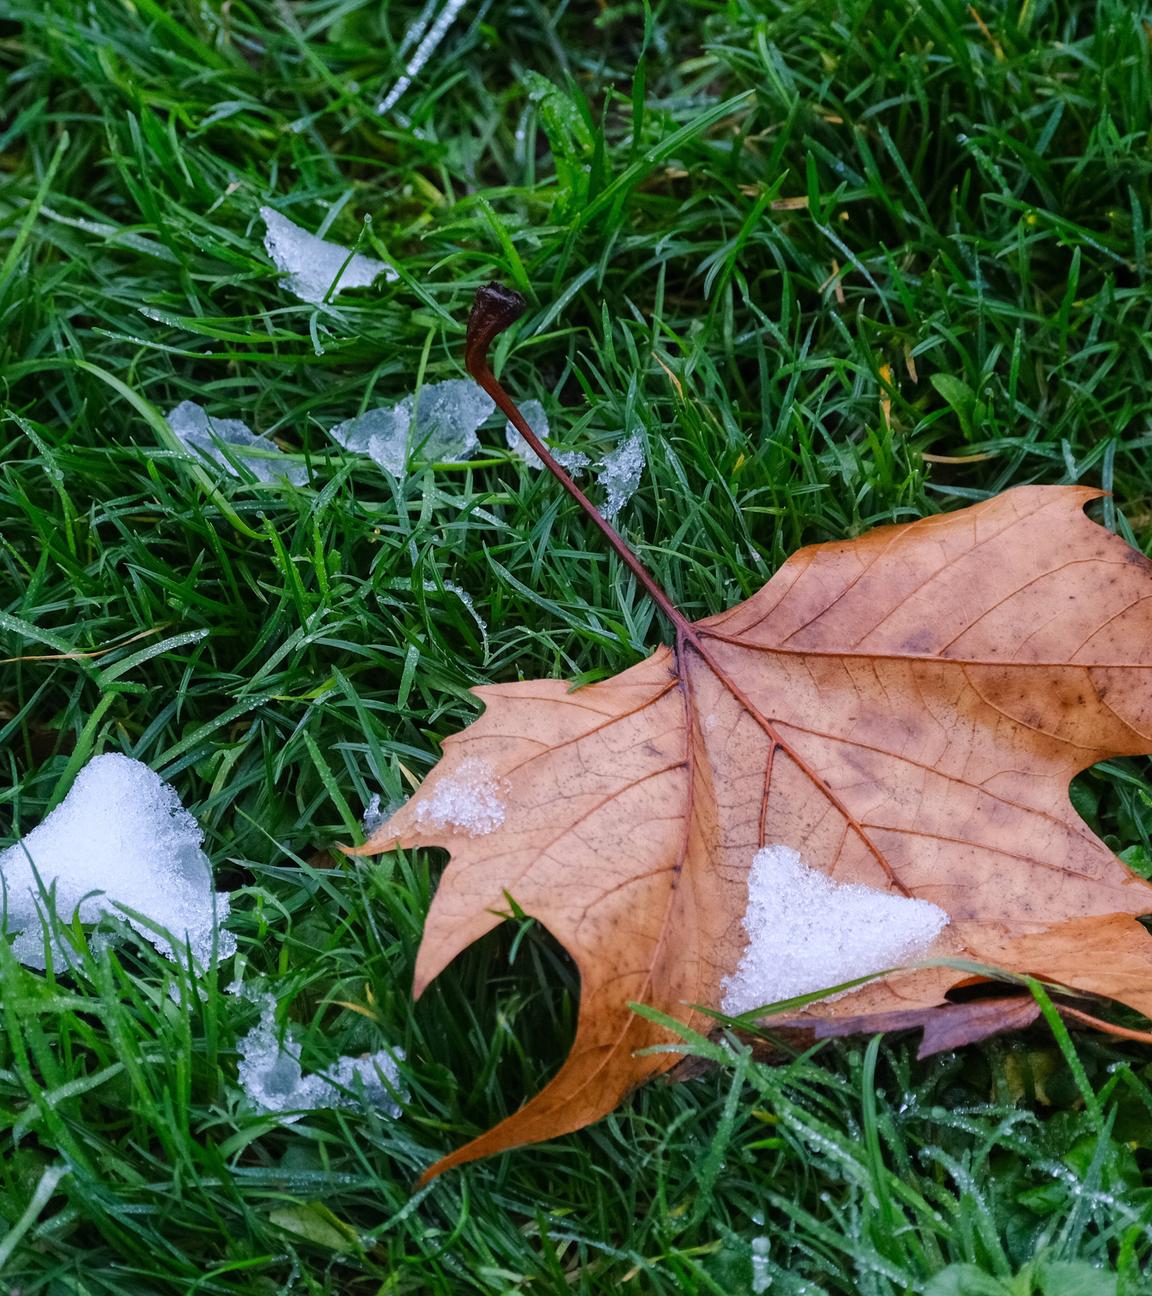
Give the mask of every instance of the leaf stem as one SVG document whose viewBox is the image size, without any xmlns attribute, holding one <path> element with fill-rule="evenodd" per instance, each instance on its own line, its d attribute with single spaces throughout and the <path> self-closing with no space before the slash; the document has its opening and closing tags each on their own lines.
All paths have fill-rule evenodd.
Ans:
<svg viewBox="0 0 1152 1296">
<path fill-rule="evenodd" d="M 611 524 L 604 518 L 530 427 L 517 406 L 491 370 L 488 355 L 491 341 L 522 315 L 528 303 L 521 294 L 497 283 L 490 283 L 478 289 L 468 320 L 465 361 L 469 373 L 510 421 L 551 473 L 584 511 L 672 625 L 679 645 L 685 640 L 696 641 L 696 635 L 688 621 Z"/>
</svg>

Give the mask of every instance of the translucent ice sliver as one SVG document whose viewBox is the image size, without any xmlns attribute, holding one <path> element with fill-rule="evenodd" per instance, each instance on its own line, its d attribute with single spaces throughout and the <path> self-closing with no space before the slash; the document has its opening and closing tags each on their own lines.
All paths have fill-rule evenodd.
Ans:
<svg viewBox="0 0 1152 1296">
<path fill-rule="evenodd" d="M 203 834 L 194 817 L 182 807 L 175 790 L 146 765 L 116 752 L 94 757 L 83 767 L 64 801 L 19 842 L 0 853 L 0 873 L 6 897 L 7 931 L 15 936 L 12 949 L 19 960 L 35 968 L 46 966 L 38 876 L 45 890 L 55 889 L 56 912 L 67 923 L 77 910 L 81 921 L 92 924 L 107 914 L 118 914 L 117 904 L 136 911 L 170 933 L 177 944 L 133 918 L 120 915 L 168 958 L 178 959 L 185 940 L 198 967 L 209 964 L 214 942 L 220 959 L 235 953 L 235 937 L 218 928 L 228 914 L 228 894 L 214 892 L 211 865 L 202 848 Z M 53 957 L 66 964 L 67 951 L 56 948 Z"/>
<path fill-rule="evenodd" d="M 187 399 L 167 413 L 166 419 L 172 431 L 186 447 L 207 457 L 224 469 L 230 476 L 239 476 L 237 470 L 220 446 L 228 446 L 234 459 L 240 460 L 258 480 L 269 483 L 283 477 L 296 486 L 307 482 L 308 473 L 305 465 L 296 463 L 286 456 L 270 438 L 252 433 L 242 420 L 219 418 L 209 415 L 203 407 Z M 245 454 L 247 449 L 257 449 L 268 453 L 259 455 Z"/>
<path fill-rule="evenodd" d="M 540 471 L 543 467 L 543 462 L 512 423 L 507 421 L 505 431 L 506 442 L 510 451 L 520 457 L 529 468 Z M 546 413 L 542 404 L 538 400 L 530 399 L 523 402 L 520 408 L 526 422 L 539 439 L 547 444 L 550 429 Z"/>
<path fill-rule="evenodd" d="M 736 972 L 723 982 L 722 1011 L 734 1015 L 904 964 L 926 953 L 950 919 L 946 911 L 929 902 L 891 894 L 860 884 L 841 884 L 804 864 L 796 851 L 784 845 L 769 845 L 756 853 L 748 879 L 748 903 L 743 923 L 748 943 Z"/>
<path fill-rule="evenodd" d="M 397 478 L 403 474 L 409 452 L 426 462 L 466 460 L 480 446 L 476 431 L 492 413 L 495 403 L 470 379 L 451 379 L 422 386 L 418 397 L 409 396 L 394 406 L 377 407 L 333 427 L 329 433 L 340 445 L 354 453 L 366 456 Z"/>
<path fill-rule="evenodd" d="M 331 428 L 330 435 L 339 445 L 353 453 L 367 457 L 395 477 L 402 476 L 406 467 L 408 432 L 411 420 L 410 407 L 403 402 L 397 406 L 375 408 Z"/>
<path fill-rule="evenodd" d="M 319 1109 L 356 1109 L 366 1104 L 394 1118 L 401 1112 L 393 1096 L 399 1085 L 398 1061 L 405 1057 L 401 1048 L 383 1049 L 363 1057 L 341 1057 L 324 1072 L 305 1074 L 301 1065 L 301 1046 L 290 1033 L 279 1034 L 275 1021 L 276 999 L 270 995 L 263 1003 L 259 1023 L 238 1042 L 238 1076 L 249 1101 L 260 1110 L 271 1113 L 285 1113 L 283 1124 L 294 1123 L 304 1111 Z"/>
<path fill-rule="evenodd" d="M 350 254 L 349 249 L 309 233 L 272 208 L 264 205 L 259 211 L 266 227 L 264 246 L 270 258 L 283 275 L 281 286 L 305 302 L 321 305 L 329 295 L 333 297 L 345 289 L 368 287 L 382 274 L 390 281 L 397 279 L 396 270 L 381 260 L 358 253 Z"/>
</svg>

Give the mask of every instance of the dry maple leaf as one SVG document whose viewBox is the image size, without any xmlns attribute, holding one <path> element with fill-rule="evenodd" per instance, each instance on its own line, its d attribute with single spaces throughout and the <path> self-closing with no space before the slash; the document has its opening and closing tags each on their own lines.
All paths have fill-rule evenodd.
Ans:
<svg viewBox="0 0 1152 1296">
<path fill-rule="evenodd" d="M 688 623 L 534 435 L 487 367 L 488 343 L 523 310 L 522 299 L 494 285 L 480 291 L 469 324 L 468 367 L 568 491 L 576 497 L 670 621 L 675 642 L 612 679 L 572 691 L 563 680 L 542 680 L 476 688 L 485 713 L 443 744 L 443 757 L 415 796 L 353 854 L 440 845 L 450 852 L 418 952 L 414 990 L 417 997 L 457 954 L 500 922 L 509 897 L 548 928 L 574 958 L 582 981 L 578 1028 L 570 1056 L 555 1078 L 515 1114 L 432 1167 L 424 1180 L 462 1162 L 580 1128 L 611 1110 L 633 1087 L 674 1064 L 674 1052 L 638 1053 L 671 1037 L 628 1006 L 641 1001 L 700 1029 L 708 1021 L 692 1005 L 716 1006 L 744 951 L 749 865 L 766 844 L 792 849 L 827 877 L 938 905 L 950 920 L 931 952 L 978 961 L 1106 996 L 1152 1015 L 1152 941 L 1135 917 L 1152 910 L 1152 887 L 1133 875 L 1075 814 L 1067 793 L 1072 776 L 1103 758 L 1152 752 L 1152 563 L 1084 515 L 1083 505 L 1101 492 L 1081 487 L 1024 487 L 964 510 L 800 550 L 752 598 L 719 615 Z M 871 1017 L 937 1006 L 964 973 L 940 966 L 901 971 L 810 1011 L 817 1017 Z"/>
</svg>

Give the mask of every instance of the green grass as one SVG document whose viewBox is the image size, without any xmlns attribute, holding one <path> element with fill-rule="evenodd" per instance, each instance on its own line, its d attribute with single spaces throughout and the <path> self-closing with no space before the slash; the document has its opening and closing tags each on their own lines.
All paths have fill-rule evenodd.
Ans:
<svg viewBox="0 0 1152 1296">
<path fill-rule="evenodd" d="M 558 1065 L 571 1035 L 577 983 L 562 954 L 536 926 L 506 927 L 460 958 L 415 1008 L 407 993 L 439 856 L 399 854 L 352 867 L 327 851 L 351 838 L 370 794 L 399 798 L 476 708 L 466 689 L 480 681 L 618 672 L 659 643 L 662 624 L 560 489 L 507 456 L 494 419 L 479 458 L 391 479 L 336 450 L 325 429 L 361 409 L 461 372 L 463 319 L 476 286 L 497 277 L 530 295 L 530 313 L 498 354 L 510 389 L 543 400 L 563 443 L 597 454 L 642 429 L 651 467 L 622 524 L 645 562 L 691 615 L 717 611 L 757 588 L 796 546 L 963 504 L 1017 483 L 1086 481 L 1112 491 L 1099 516 L 1145 551 L 1152 542 L 1150 27 L 1129 3 L 895 4 L 687 0 L 566 7 L 508 0 L 471 6 L 391 117 L 375 114 L 418 6 L 351 0 L 268 1 L 8 0 L 0 9 L 0 54 L 8 77 L 0 144 L 0 658 L 0 728 L 0 839 L 34 827 L 94 752 L 122 750 L 162 772 L 201 821 L 221 885 L 231 889 L 240 956 L 203 987 L 131 935 L 113 949 L 86 946 L 73 972 L 41 975 L 0 954 L 0 1284 L 21 1296 L 169 1293 L 749 1292 L 754 1240 L 767 1238 L 773 1294 L 1137 1293 L 1152 1289 L 1152 1070 L 1145 1049 L 1043 1030 L 917 1065 L 909 1043 L 830 1045 L 774 1068 L 717 1045 L 709 1073 L 681 1086 L 655 1084 L 591 1130 L 454 1173 L 413 1199 L 408 1187 L 424 1166 L 516 1107 Z M 392 1042 L 406 1049 L 404 1117 L 322 1112 L 285 1128 L 246 1109 L 236 1079 L 236 1044 L 259 1010 L 222 990 L 237 975 L 274 985 L 313 1065 Z M 263 252 L 257 209 L 263 203 L 396 264 L 401 278 L 314 309 L 285 294 Z M 160 415 L 186 397 L 274 437 L 315 471 L 301 490 L 225 478 L 175 451 Z M 1114 762 L 1078 781 L 1079 809 L 1137 867 L 1151 867 L 1152 791 L 1145 762 Z M 489 627 L 487 644 L 448 581 L 469 592 Z M 140 650 L 200 629 L 209 634 L 150 656 Z M 1092 1284 L 1059 1263 L 1096 1265 Z"/>
</svg>

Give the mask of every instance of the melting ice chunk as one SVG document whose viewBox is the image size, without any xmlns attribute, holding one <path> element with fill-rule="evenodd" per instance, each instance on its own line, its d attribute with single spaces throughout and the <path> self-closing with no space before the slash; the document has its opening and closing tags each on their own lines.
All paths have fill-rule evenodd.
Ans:
<svg viewBox="0 0 1152 1296">
<path fill-rule="evenodd" d="M 419 451 L 423 461 L 459 460 L 469 458 L 479 445 L 476 432 L 495 408 L 494 403 L 475 382 L 468 379 L 451 379 L 423 386 L 415 402 L 411 396 L 405 401 L 411 413 L 410 446 Z"/>
<path fill-rule="evenodd" d="M 394 406 L 375 408 L 333 427 L 329 433 L 340 445 L 354 453 L 367 456 L 395 477 L 404 475 L 409 449 L 426 462 L 468 459 L 480 445 L 475 432 L 494 410 L 494 403 L 473 381 L 465 379 L 451 379 L 423 386 L 416 400 L 410 395 Z"/>
<path fill-rule="evenodd" d="M 638 488 L 646 462 L 644 444 L 640 435 L 636 432 L 603 459 L 597 480 L 607 493 L 600 512 L 608 522 L 614 522 L 619 513 Z"/>
<path fill-rule="evenodd" d="M 395 477 L 401 477 L 405 471 L 409 428 L 411 421 L 411 411 L 408 401 L 395 406 L 374 408 L 352 419 L 343 422 L 330 429 L 330 435 L 344 448 L 356 454 L 367 456 L 380 467 Z"/>
<path fill-rule="evenodd" d="M 361 254 L 351 254 L 347 248 L 309 233 L 272 208 L 265 206 L 259 209 L 266 226 L 264 245 L 271 260 L 284 275 L 280 285 L 303 301 L 313 304 L 323 303 L 331 288 L 332 296 L 345 289 L 368 287 L 383 273 L 389 281 L 397 279 L 397 272 L 383 261 Z"/>
<path fill-rule="evenodd" d="M 429 797 L 417 805 L 415 816 L 418 826 L 462 830 L 473 838 L 492 832 L 504 823 L 506 812 L 501 786 L 487 761 L 474 757 L 467 757 L 452 775 L 439 777 Z"/>
<path fill-rule="evenodd" d="M 949 921 L 948 913 L 930 902 L 889 894 L 861 884 L 841 884 L 803 864 L 795 849 L 772 844 L 756 852 L 749 877 L 748 905 L 743 924 L 749 941 L 737 970 L 723 982 L 722 1010 L 731 1016 L 903 964 L 925 953 Z"/>
<path fill-rule="evenodd" d="M 285 1117 L 284 1123 L 294 1123 L 305 1110 L 374 1107 L 395 1118 L 401 1112 L 393 1097 L 399 1086 L 398 1061 L 404 1058 L 402 1049 L 383 1049 L 363 1057 L 340 1057 L 326 1072 L 305 1074 L 300 1063 L 301 1046 L 288 1032 L 281 1038 L 275 1022 L 276 1002 L 270 995 L 264 1002 L 258 1024 L 238 1042 L 240 1083 L 251 1103 L 260 1110 L 272 1113 L 295 1113 Z"/>
<path fill-rule="evenodd" d="M 65 800 L 23 839 L 0 854 L 0 874 L 6 895 L 8 933 L 16 933 L 12 951 L 28 966 L 45 967 L 44 939 L 39 910 L 41 892 L 34 874 L 38 873 L 45 890 L 55 889 L 56 912 L 67 923 L 77 909 L 82 922 L 93 923 L 104 915 L 117 913 L 116 904 L 131 908 L 171 933 L 177 945 L 133 918 L 125 919 L 166 956 L 175 960 L 186 939 L 197 966 L 204 967 L 210 961 L 214 939 L 220 959 L 235 953 L 235 937 L 217 928 L 228 913 L 229 897 L 213 891 L 211 866 L 202 849 L 203 835 L 194 817 L 183 808 L 175 791 L 146 765 L 116 752 L 94 757 L 80 772 Z M 67 963 L 67 951 L 56 948 L 53 957 Z"/>
<path fill-rule="evenodd" d="M 505 431 L 506 442 L 510 451 L 519 456 L 530 469 L 539 470 L 543 468 L 543 462 L 512 423 L 508 420 Z M 549 435 L 549 423 L 543 405 L 538 400 L 530 399 L 523 402 L 521 409 L 524 418 L 536 436 L 546 443 Z"/>
<path fill-rule="evenodd" d="M 186 400 L 174 407 L 165 418 L 173 432 L 186 447 L 211 459 L 232 476 L 240 475 L 220 446 L 225 445 L 231 449 L 233 458 L 242 461 L 259 481 L 269 482 L 283 477 L 296 486 L 305 484 L 308 474 L 305 465 L 296 463 L 287 457 L 271 439 L 254 433 L 240 420 L 215 418 L 195 402 Z M 246 454 L 247 448 L 269 452 L 261 455 Z"/>
</svg>

